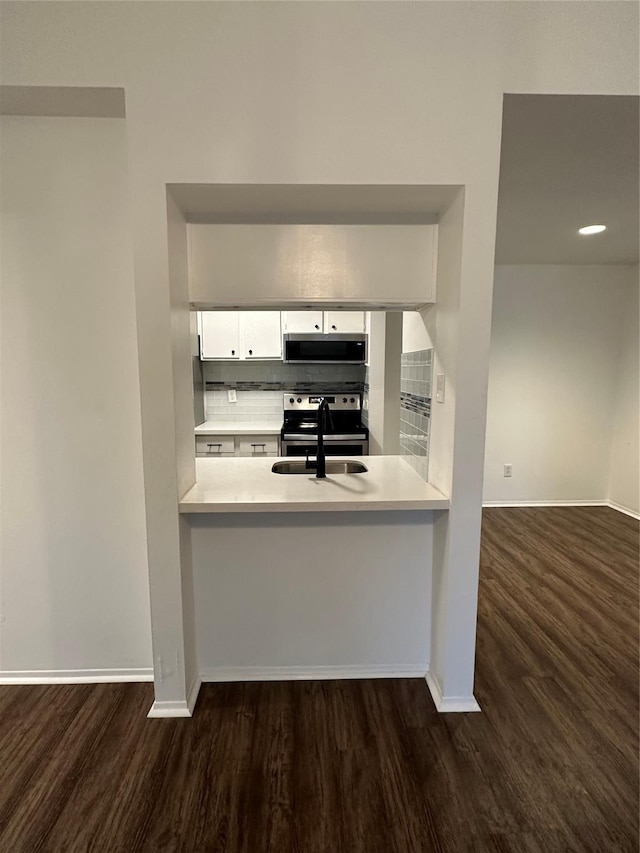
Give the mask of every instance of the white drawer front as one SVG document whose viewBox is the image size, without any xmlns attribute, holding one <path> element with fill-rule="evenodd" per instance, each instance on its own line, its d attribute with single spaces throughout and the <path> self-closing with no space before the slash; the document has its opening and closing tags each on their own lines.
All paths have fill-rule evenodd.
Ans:
<svg viewBox="0 0 640 853">
<path fill-rule="evenodd" d="M 278 435 L 255 435 L 253 436 L 239 436 L 237 440 L 238 444 L 239 455 L 244 456 L 278 456 Z"/>
<path fill-rule="evenodd" d="M 198 456 L 219 456 L 228 454 L 233 456 L 234 452 L 234 436 L 203 435 L 196 438 L 196 452 Z"/>
</svg>

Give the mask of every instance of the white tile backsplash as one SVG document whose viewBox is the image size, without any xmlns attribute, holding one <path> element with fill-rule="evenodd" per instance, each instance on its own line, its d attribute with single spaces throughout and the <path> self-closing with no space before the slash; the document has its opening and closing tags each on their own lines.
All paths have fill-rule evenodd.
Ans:
<svg viewBox="0 0 640 853">
<path fill-rule="evenodd" d="M 209 390 L 205 390 L 205 418 L 229 422 L 238 421 L 279 420 L 283 419 L 283 395 L 285 391 L 308 386 L 309 391 L 315 390 L 308 385 L 319 383 L 323 390 L 362 391 L 365 369 L 363 365 L 289 365 L 280 361 L 264 362 L 221 362 L 203 362 L 203 377 Z M 228 389 L 236 389 L 237 402 L 231 404 L 228 399 Z"/>
<path fill-rule="evenodd" d="M 226 422 L 231 422 L 235 420 L 247 420 L 251 421 L 279 419 L 283 417 L 283 396 L 281 391 L 237 391 L 237 402 L 229 403 L 227 391 L 205 391 L 205 412 L 207 419 L 214 419 Z"/>
</svg>

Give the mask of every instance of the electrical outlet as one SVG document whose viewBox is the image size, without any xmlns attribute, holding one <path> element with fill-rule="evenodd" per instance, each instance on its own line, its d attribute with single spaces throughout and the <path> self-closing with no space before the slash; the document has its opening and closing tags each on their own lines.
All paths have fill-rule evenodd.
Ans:
<svg viewBox="0 0 640 853">
<path fill-rule="evenodd" d="M 503 466 L 503 477 L 512 477 L 512 464 L 510 463 L 505 463 Z"/>
<path fill-rule="evenodd" d="M 229 389 L 228 392 L 228 402 L 233 403 L 237 402 L 237 394 L 236 389 Z"/>
</svg>

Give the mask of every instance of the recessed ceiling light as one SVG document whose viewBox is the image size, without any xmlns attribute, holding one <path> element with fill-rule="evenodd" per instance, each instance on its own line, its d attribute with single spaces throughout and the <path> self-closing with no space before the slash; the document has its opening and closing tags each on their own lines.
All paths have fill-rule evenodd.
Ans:
<svg viewBox="0 0 640 853">
<path fill-rule="evenodd" d="M 598 224 L 596 225 L 590 225 L 579 228 L 579 233 L 582 235 L 591 235 L 595 234 L 600 233 L 606 230 L 607 226 L 605 225 Z"/>
</svg>

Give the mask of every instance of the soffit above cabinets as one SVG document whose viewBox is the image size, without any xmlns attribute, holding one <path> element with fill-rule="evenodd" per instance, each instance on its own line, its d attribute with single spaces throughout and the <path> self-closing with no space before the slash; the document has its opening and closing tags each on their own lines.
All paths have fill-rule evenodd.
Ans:
<svg viewBox="0 0 640 853">
<path fill-rule="evenodd" d="M 168 184 L 167 189 L 184 215 L 187 222 L 193 223 L 256 224 L 434 224 L 450 205 L 460 190 L 460 186 L 448 185 L 283 184 Z"/>
<path fill-rule="evenodd" d="M 113 87 L 61 86 L 21 86 L 1 85 L 0 90 L 0 115 L 9 116 L 62 117 L 87 118 L 125 118 L 125 92 L 123 88 Z"/>
<path fill-rule="evenodd" d="M 187 228 L 189 259 L 189 293 L 192 307 L 202 310 L 214 308 L 361 308 L 398 310 L 434 302 L 435 296 L 438 225 L 189 224 Z"/>
</svg>

